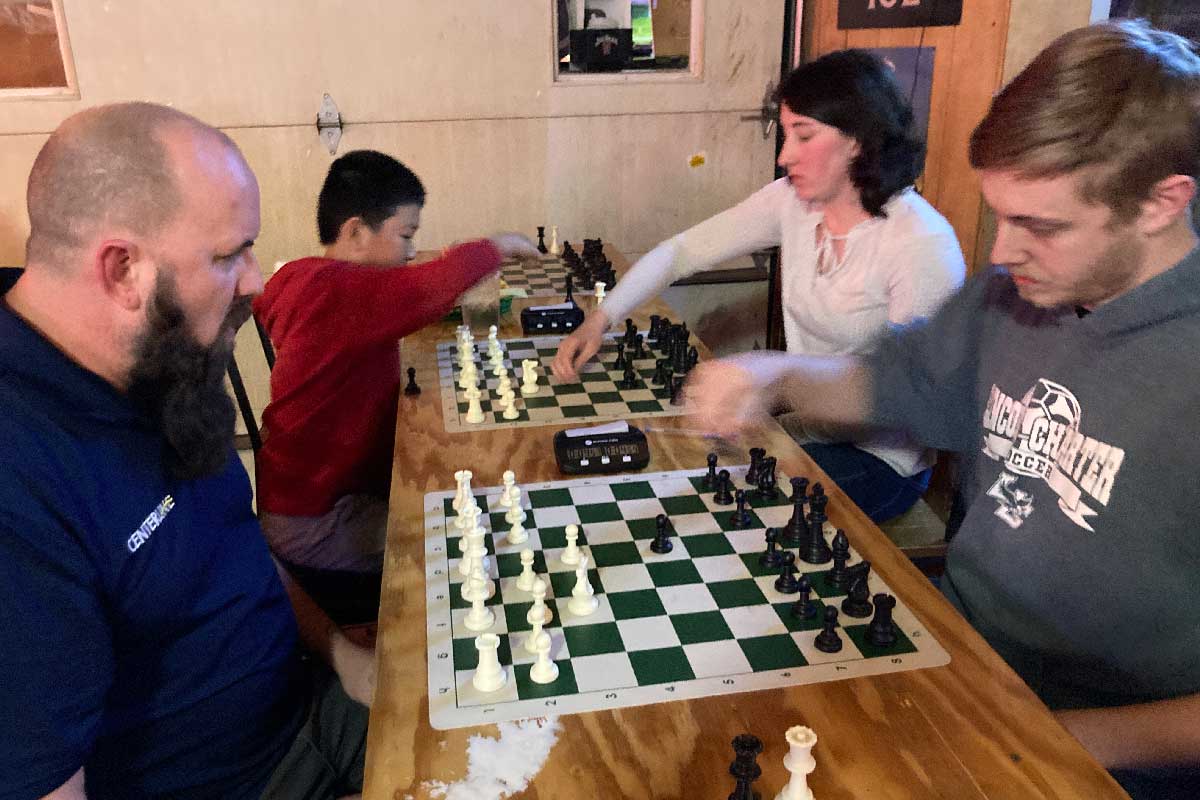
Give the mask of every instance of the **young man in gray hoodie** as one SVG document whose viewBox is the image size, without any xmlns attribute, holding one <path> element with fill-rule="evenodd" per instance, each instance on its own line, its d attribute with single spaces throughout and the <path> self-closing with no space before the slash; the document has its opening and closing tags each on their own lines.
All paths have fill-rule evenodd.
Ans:
<svg viewBox="0 0 1200 800">
<path fill-rule="evenodd" d="M 943 590 L 960 611 L 1057 714 L 1060 720 L 1135 798 L 1200 797 L 1200 416 L 1200 253 L 1189 210 L 1200 171 L 1200 59 L 1185 39 L 1128 21 L 1075 30 L 1054 42 L 999 94 L 972 138 L 970 155 L 999 226 L 990 269 L 976 276 L 928 322 L 891 335 L 866 359 L 818 359 L 764 353 L 711 362 L 695 371 L 686 394 L 702 424 L 723 435 L 736 434 L 767 410 L 788 405 L 819 420 L 908 429 L 924 444 L 965 454 L 967 515 L 949 550 Z"/>
</svg>

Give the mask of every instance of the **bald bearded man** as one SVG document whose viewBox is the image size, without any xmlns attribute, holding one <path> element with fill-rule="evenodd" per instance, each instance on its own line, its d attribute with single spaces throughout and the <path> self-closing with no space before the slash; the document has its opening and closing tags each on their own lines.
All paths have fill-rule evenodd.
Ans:
<svg viewBox="0 0 1200 800">
<path fill-rule="evenodd" d="M 0 442 L 0 672 L 6 679 L 0 698 L 0 798 L 181 798 L 336 797 L 361 790 L 366 714 L 374 683 L 374 653 L 352 644 L 275 567 L 252 511 L 249 479 L 232 449 L 234 409 L 222 382 L 235 337 L 263 283 L 252 248 L 259 231 L 259 193 L 254 174 L 227 136 L 181 112 L 150 104 L 133 103 L 95 108 L 68 119 L 45 143 L 30 173 L 27 201 L 30 223 L 26 267 L 0 279 Z"/>
</svg>

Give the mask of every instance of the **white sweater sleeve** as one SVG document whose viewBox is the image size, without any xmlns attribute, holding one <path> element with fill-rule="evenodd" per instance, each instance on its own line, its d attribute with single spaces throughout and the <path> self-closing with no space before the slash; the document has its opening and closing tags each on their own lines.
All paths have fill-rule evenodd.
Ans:
<svg viewBox="0 0 1200 800">
<path fill-rule="evenodd" d="M 734 207 L 712 217 L 658 245 L 633 264 L 606 298 L 602 307 L 609 320 L 613 322 L 623 319 L 639 305 L 656 296 L 673 282 L 703 270 L 710 269 L 732 258 L 780 244 L 782 207 L 791 197 L 791 188 L 786 179 L 781 179 L 768 185 Z"/>
<path fill-rule="evenodd" d="M 952 231 L 927 233 L 894 250 L 889 277 L 888 306 L 888 321 L 891 325 L 902 326 L 919 319 L 929 317 L 964 283 L 966 267 L 961 249 Z"/>
</svg>

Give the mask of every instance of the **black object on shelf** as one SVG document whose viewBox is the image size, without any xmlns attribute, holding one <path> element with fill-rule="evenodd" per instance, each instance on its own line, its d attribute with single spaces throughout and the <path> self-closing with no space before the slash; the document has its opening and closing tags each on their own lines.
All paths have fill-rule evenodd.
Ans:
<svg viewBox="0 0 1200 800">
<path fill-rule="evenodd" d="M 621 70 L 630 63 L 632 55 L 632 28 L 613 28 L 611 29 L 594 29 L 574 30 L 570 31 L 570 63 L 572 71 L 596 72 Z"/>
</svg>

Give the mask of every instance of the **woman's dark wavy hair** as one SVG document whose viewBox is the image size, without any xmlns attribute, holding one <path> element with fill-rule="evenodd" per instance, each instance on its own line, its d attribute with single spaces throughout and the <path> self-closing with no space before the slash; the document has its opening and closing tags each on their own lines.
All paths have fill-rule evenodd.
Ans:
<svg viewBox="0 0 1200 800">
<path fill-rule="evenodd" d="M 884 216 L 883 205 L 894 195 L 914 183 L 921 170 L 925 148 L 915 131 L 912 109 L 896 81 L 892 70 L 879 59 L 866 51 L 850 49 L 831 53 L 793 70 L 776 90 L 775 99 L 796 114 L 809 117 L 836 128 L 859 143 L 860 153 L 849 166 L 849 178 L 859 191 L 864 209 L 875 216 Z"/>
</svg>

